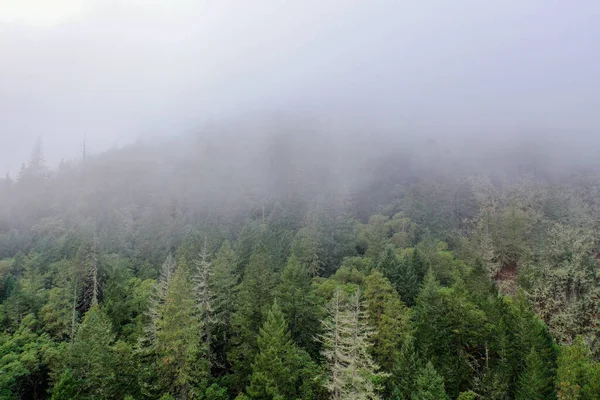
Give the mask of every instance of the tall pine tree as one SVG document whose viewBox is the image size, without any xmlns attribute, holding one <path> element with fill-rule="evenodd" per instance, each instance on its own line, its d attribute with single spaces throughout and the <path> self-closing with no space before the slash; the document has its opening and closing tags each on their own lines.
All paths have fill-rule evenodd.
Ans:
<svg viewBox="0 0 600 400">
<path fill-rule="evenodd" d="M 297 348 L 292 339 L 282 312 L 277 302 L 275 302 L 268 315 L 257 340 L 259 350 L 252 365 L 252 373 L 247 393 L 250 398 L 257 400 L 313 398 L 317 369 L 306 352 Z"/>
<path fill-rule="evenodd" d="M 289 259 L 281 275 L 281 282 L 277 288 L 277 296 L 279 303 L 288 323 L 292 337 L 299 346 L 307 350 L 310 354 L 314 355 L 318 354 L 318 348 L 315 338 L 318 334 L 320 330 L 320 325 L 317 301 L 311 286 L 312 284 L 310 274 L 293 254 Z"/>
</svg>

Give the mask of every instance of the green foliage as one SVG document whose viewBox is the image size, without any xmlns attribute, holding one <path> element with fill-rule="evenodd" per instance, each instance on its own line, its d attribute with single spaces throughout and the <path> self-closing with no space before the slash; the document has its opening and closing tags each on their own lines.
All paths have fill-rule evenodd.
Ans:
<svg viewBox="0 0 600 400">
<path fill-rule="evenodd" d="M 208 375 L 208 360 L 201 358 L 205 353 L 204 343 L 201 335 L 204 322 L 201 318 L 195 298 L 190 272 L 185 265 L 179 265 L 168 284 L 163 305 L 159 310 L 159 318 L 157 322 L 156 347 L 158 373 L 161 386 L 170 388 L 170 394 L 184 398 L 194 398 L 199 396 L 197 392 L 200 384 Z"/>
<path fill-rule="evenodd" d="M 468 392 L 461 392 L 458 397 L 457 400 L 475 400 L 477 399 L 477 395 L 475 392 L 471 391 L 466 391 Z"/>
<path fill-rule="evenodd" d="M 116 354 L 112 346 L 115 339 L 111 323 L 104 311 L 97 306 L 93 306 L 86 314 L 80 326 L 78 327 L 74 342 L 68 352 L 70 369 L 72 370 L 73 376 L 80 384 L 80 392 L 87 396 L 99 398 L 114 398 L 119 395 L 113 391 L 118 377 L 116 366 Z"/>
<path fill-rule="evenodd" d="M 600 399 L 600 382 L 598 379 L 600 376 L 600 363 L 592 361 L 589 348 L 584 341 L 582 337 L 577 337 L 572 345 L 562 347 L 558 361 L 557 381 L 558 400 L 589 400 Z"/>
<path fill-rule="evenodd" d="M 313 355 L 318 354 L 318 345 L 315 341 L 315 337 L 319 334 L 320 328 L 319 311 L 316 297 L 312 288 L 312 284 L 309 272 L 300 263 L 293 254 L 289 259 L 281 274 L 281 281 L 276 290 L 277 298 L 286 319 L 293 339 L 297 345 L 306 350 Z"/>
<path fill-rule="evenodd" d="M 317 369 L 308 354 L 296 347 L 287 328 L 284 316 L 276 301 L 269 313 L 257 339 L 259 351 L 252 365 L 252 372 L 247 392 L 249 397 L 256 400 L 271 399 L 288 399 L 311 398 L 314 394 Z"/>
<path fill-rule="evenodd" d="M 370 325 L 376 329 L 372 339 L 373 346 L 372 351 L 374 360 L 386 372 L 391 372 L 394 367 L 398 353 L 403 343 L 409 336 L 411 332 L 411 315 L 409 310 L 402 302 L 388 280 L 378 271 L 374 271 L 365 278 L 365 290 L 366 308 Z"/>
<path fill-rule="evenodd" d="M 33 398 L 43 392 L 47 371 L 44 363 L 48 353 L 52 351 L 52 343 L 46 334 L 39 335 L 36 331 L 37 322 L 34 316 L 30 314 L 24 317 L 15 334 L 0 333 L 0 394 L 2 398 L 12 399 L 25 398 Z"/>
<path fill-rule="evenodd" d="M 450 399 L 446 393 L 444 386 L 444 379 L 436 371 L 431 362 L 429 362 L 420 371 L 416 379 L 416 389 L 411 396 L 411 400 L 448 400 Z"/>
<path fill-rule="evenodd" d="M 232 364 L 237 375 L 237 385 L 244 384 L 250 374 L 250 367 L 258 349 L 256 339 L 272 302 L 276 278 L 271 268 L 271 261 L 266 248 L 261 244 L 252 255 L 243 277 L 236 300 L 237 308 L 232 320 L 233 328 L 232 346 L 228 354 L 228 358 Z"/>
<path fill-rule="evenodd" d="M 268 161 L 276 183 L 250 176 L 242 183 L 230 181 L 231 170 L 215 158 L 213 145 L 183 168 L 169 159 L 173 175 L 186 177 L 184 186 L 156 179 L 156 154 L 144 159 L 128 159 L 111 173 L 102 157 L 86 160 L 85 170 L 72 163 L 52 172 L 43 166 L 39 149 L 17 180 L 0 180 L 0 398 L 15 399 L 327 399 L 543 399 L 599 399 L 600 386 L 600 292 L 598 262 L 600 187 L 595 174 L 575 174 L 567 179 L 504 179 L 502 171 L 469 175 L 418 171 L 419 157 L 402 157 L 402 167 L 390 159 L 376 170 L 373 185 L 365 179 L 370 172 L 356 155 L 346 155 L 358 173 L 347 182 L 325 170 L 313 171 L 325 184 L 310 186 L 301 178 L 306 162 L 287 151 Z M 202 176 L 219 176 L 211 185 L 202 185 Z M 238 196 L 236 185 L 246 186 L 248 196 Z M 228 196 L 217 196 L 212 188 L 228 191 Z"/>
<path fill-rule="evenodd" d="M 401 400 L 410 400 L 412 393 L 416 391 L 416 378 L 424 365 L 417 353 L 414 345 L 415 341 L 415 337 L 409 337 L 402 345 L 396 359 L 396 363 L 389 381 L 388 385 L 392 394 L 394 399 Z"/>
<path fill-rule="evenodd" d="M 51 400 L 69 400 L 77 398 L 79 394 L 80 390 L 80 384 L 74 377 L 71 371 L 71 369 L 67 368 L 60 377 L 59 381 L 55 384 L 52 393 Z"/>
<path fill-rule="evenodd" d="M 450 396 L 457 396 L 461 389 L 470 385 L 473 379 L 472 370 L 472 361 L 485 353 L 484 339 L 488 334 L 489 325 L 485 313 L 469 300 L 461 286 L 456 286 L 451 289 L 441 288 L 431 270 L 425 278 L 423 285 L 416 301 L 415 312 L 415 336 L 419 338 L 418 347 L 424 357 L 431 360 L 435 368 L 445 377 L 447 390 Z"/>
<path fill-rule="evenodd" d="M 212 270 L 213 294 L 213 301 L 214 333 L 215 361 L 217 365 L 226 365 L 226 353 L 232 333 L 232 321 L 235 310 L 235 300 L 237 295 L 238 285 L 238 277 L 235 273 L 237 266 L 237 259 L 229 241 L 225 241 L 217 253 L 215 258 L 211 264 Z"/>
<path fill-rule="evenodd" d="M 553 376 L 548 373 L 547 368 L 542 358 L 536 349 L 532 348 L 525 361 L 525 368 L 519 378 L 518 387 L 515 398 L 517 400 L 542 400 L 555 398 L 555 394 L 551 389 L 553 386 Z"/>
</svg>

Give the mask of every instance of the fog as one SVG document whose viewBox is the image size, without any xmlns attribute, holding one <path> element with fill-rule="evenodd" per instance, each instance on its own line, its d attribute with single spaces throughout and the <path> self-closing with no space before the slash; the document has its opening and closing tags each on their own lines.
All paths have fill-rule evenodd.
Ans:
<svg viewBox="0 0 600 400">
<path fill-rule="evenodd" d="M 294 118 L 312 118 L 329 125 L 363 127 L 360 131 L 388 138 L 402 136 L 431 137 L 442 142 L 470 143 L 528 136 L 578 144 L 596 143 L 600 123 L 598 112 L 600 101 L 598 55 L 600 4 L 592 0 L 572 4 L 558 1 L 425 1 L 421 2 L 308 0 L 300 2 L 256 1 L 61 1 L 53 2 L 4 0 L 0 6 L 0 168 L 14 174 L 27 158 L 37 137 L 42 138 L 48 163 L 55 166 L 59 160 L 79 157 L 84 136 L 89 151 L 97 153 L 115 145 L 121 146 L 141 138 L 162 138 L 199 132 L 208 125 L 243 118 L 290 115 Z"/>
</svg>

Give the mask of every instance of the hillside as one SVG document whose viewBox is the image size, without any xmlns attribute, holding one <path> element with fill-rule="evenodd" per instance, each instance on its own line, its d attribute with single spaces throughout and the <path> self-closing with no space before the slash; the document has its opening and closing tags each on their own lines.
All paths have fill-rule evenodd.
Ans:
<svg viewBox="0 0 600 400">
<path fill-rule="evenodd" d="M 355 134 L 305 121 L 279 120 L 252 124 L 211 126 L 201 134 L 154 142 L 144 142 L 62 163 L 56 170 L 45 165 L 42 144 L 37 144 L 18 176 L 0 179 L 0 398 L 12 399 L 459 399 L 600 399 L 600 170 L 548 149 L 520 146 L 463 150 L 430 140 L 395 141 L 390 135 Z"/>
</svg>

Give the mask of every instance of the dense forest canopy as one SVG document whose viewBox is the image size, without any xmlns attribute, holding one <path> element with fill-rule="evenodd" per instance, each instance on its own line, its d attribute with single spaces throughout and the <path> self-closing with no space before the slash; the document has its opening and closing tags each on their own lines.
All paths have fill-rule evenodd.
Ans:
<svg viewBox="0 0 600 400">
<path fill-rule="evenodd" d="M 0 179 L 0 397 L 10 399 L 463 399 L 600 399 L 600 285 L 599 276 L 600 170 L 587 160 L 565 157 L 563 148 L 515 145 L 468 151 L 432 140 L 400 140 L 394 135 L 361 134 L 302 121 L 279 119 L 274 121 L 210 126 L 200 134 L 156 142 L 142 142 L 50 166 L 46 166 L 42 142 L 38 142 L 17 176 Z"/>
</svg>

